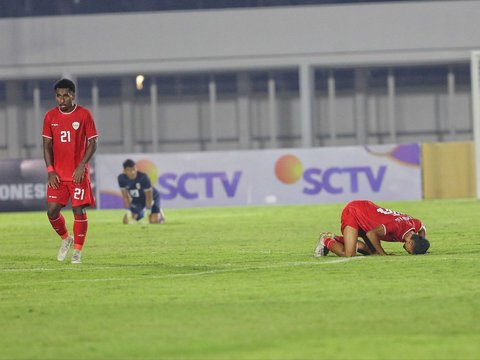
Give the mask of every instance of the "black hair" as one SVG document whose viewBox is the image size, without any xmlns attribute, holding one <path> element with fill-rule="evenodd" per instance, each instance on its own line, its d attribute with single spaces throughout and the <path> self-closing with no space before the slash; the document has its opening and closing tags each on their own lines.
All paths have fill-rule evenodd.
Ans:
<svg viewBox="0 0 480 360">
<path fill-rule="evenodd" d="M 128 167 L 133 167 L 137 164 L 133 161 L 134 160 L 128 159 L 123 162 L 123 167 L 124 169 Z"/>
<path fill-rule="evenodd" d="M 429 242 L 426 238 L 421 236 L 417 234 L 413 234 L 411 238 L 413 242 L 413 254 L 425 254 L 429 248 L 430 247 L 430 243 Z"/>
<path fill-rule="evenodd" d="M 74 82 L 68 79 L 64 78 L 62 78 L 56 82 L 54 86 L 54 90 L 56 90 L 60 88 L 63 89 L 65 88 L 70 90 L 71 92 L 75 93 L 75 89 L 76 90 Z"/>
</svg>

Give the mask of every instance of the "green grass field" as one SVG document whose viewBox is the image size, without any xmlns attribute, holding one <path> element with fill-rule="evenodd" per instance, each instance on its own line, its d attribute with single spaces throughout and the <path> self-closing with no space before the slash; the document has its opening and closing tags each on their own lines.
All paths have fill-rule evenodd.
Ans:
<svg viewBox="0 0 480 360">
<path fill-rule="evenodd" d="M 399 244 L 385 244 L 385 248 L 398 254 L 394 257 L 360 257 L 346 260 L 332 255 L 322 258 L 313 258 L 313 249 L 320 231 L 338 231 L 342 204 L 306 206 L 221 208 L 178 210 L 166 210 L 167 223 L 163 225 L 121 225 L 122 211 L 89 211 L 89 231 L 81 265 L 56 262 L 59 240 L 42 212 L 0 214 L 0 359 L 480 359 L 480 229 L 478 224 L 479 202 L 472 200 L 453 201 L 377 202 L 384 206 L 416 216 L 425 222 L 431 244 L 430 253 L 424 256 L 409 256 Z M 70 230 L 72 225 L 71 211 L 64 211 Z"/>
</svg>

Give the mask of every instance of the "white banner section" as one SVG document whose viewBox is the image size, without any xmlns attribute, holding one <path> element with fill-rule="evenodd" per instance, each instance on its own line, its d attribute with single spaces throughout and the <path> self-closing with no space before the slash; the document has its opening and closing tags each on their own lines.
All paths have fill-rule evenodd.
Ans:
<svg viewBox="0 0 480 360">
<path fill-rule="evenodd" d="M 145 172 L 161 194 L 162 207 L 168 208 L 276 204 L 311 204 L 329 202 L 345 202 L 355 199 L 384 200 L 413 200 L 422 198 L 420 151 L 420 144 L 406 144 L 402 145 L 379 145 L 364 147 L 351 147 L 214 152 L 155 154 L 96 155 L 97 200 L 101 209 L 123 208 L 123 204 L 117 182 L 117 176 L 123 171 L 122 162 L 128 158 L 135 160 L 139 171 Z"/>
</svg>

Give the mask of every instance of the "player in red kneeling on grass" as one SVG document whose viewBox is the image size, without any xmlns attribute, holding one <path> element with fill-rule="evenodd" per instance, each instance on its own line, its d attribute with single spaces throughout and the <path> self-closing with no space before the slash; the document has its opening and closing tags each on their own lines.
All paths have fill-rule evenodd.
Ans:
<svg viewBox="0 0 480 360">
<path fill-rule="evenodd" d="M 426 253 L 430 245 L 429 241 L 425 238 L 426 230 L 421 221 L 406 214 L 381 207 L 370 201 L 363 200 L 351 201 L 344 207 L 341 217 L 341 231 L 343 236 L 339 236 L 332 233 L 322 233 L 314 252 L 315 257 L 326 256 L 330 250 L 338 256 L 350 257 L 353 256 L 358 252 L 364 255 L 371 255 L 376 254 L 384 256 L 393 254 L 387 254 L 381 245 L 380 241 L 399 242 L 404 243 L 403 247 L 408 253 L 413 255 Z"/>
<path fill-rule="evenodd" d="M 43 151 L 48 173 L 47 200 L 47 216 L 53 228 L 62 239 L 60 248 L 56 259 L 63 262 L 73 242 L 74 248 L 71 263 L 76 264 L 81 263 L 81 253 L 86 237 L 88 225 L 86 207 L 96 205 L 90 182 L 89 166 L 88 162 L 96 151 L 98 134 L 91 114 L 87 109 L 75 104 L 75 85 L 70 79 L 61 79 L 54 86 L 55 95 L 58 106 L 47 112 L 44 119 L 43 130 Z M 73 237 L 69 235 L 61 209 L 68 204 L 70 198 L 74 217 Z"/>
</svg>

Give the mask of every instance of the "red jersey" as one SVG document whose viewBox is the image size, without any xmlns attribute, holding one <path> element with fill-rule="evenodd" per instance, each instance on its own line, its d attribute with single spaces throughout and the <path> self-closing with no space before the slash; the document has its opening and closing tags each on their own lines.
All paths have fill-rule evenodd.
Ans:
<svg viewBox="0 0 480 360">
<path fill-rule="evenodd" d="M 85 154 L 89 140 L 98 136 L 93 118 L 90 112 L 81 106 L 75 105 L 73 110 L 68 113 L 62 112 L 59 107 L 53 108 L 45 114 L 42 136 L 53 140 L 53 165 L 61 181 L 73 181 L 73 173 Z M 87 163 L 85 171 L 86 179 L 89 179 L 89 166 Z"/>
<path fill-rule="evenodd" d="M 406 233 L 412 230 L 417 233 L 424 227 L 420 220 L 411 217 L 411 216 L 378 206 L 370 201 L 361 200 L 349 202 L 344 208 L 342 214 L 342 233 L 345 226 L 351 226 L 358 230 L 362 230 L 366 233 L 378 226 L 383 226 L 385 230 L 385 235 L 381 236 L 379 240 L 404 242 L 404 237 Z"/>
</svg>

